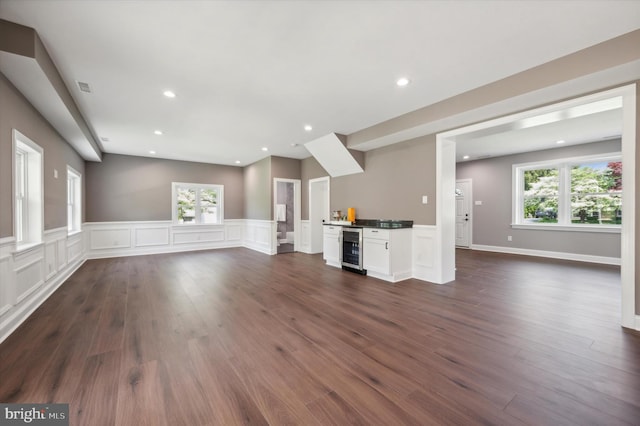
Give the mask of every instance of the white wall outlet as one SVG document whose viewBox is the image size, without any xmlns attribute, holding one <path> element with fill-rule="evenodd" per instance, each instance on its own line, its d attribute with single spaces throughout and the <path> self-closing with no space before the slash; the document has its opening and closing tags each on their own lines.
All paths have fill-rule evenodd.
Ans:
<svg viewBox="0 0 640 426">
<path fill-rule="evenodd" d="M 59 178 L 58 177 L 58 173 L 57 169 L 54 169 L 53 174 L 55 179 Z"/>
<path fill-rule="evenodd" d="M 512 240 L 512 236 L 510 235 L 508 236 L 507 237 L 507 241 L 511 242 Z"/>
<path fill-rule="evenodd" d="M 481 206 L 482 205 L 482 201 L 478 200 L 473 203 L 478 206 Z"/>
<path fill-rule="evenodd" d="M 426 195 L 422 196 L 422 204 L 428 204 L 428 197 L 429 196 Z"/>
</svg>

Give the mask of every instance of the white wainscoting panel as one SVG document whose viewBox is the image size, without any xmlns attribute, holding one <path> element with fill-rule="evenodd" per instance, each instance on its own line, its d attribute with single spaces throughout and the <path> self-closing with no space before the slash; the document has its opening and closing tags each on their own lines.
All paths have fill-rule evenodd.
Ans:
<svg viewBox="0 0 640 426">
<path fill-rule="evenodd" d="M 43 243 L 29 249 L 19 252 L 15 252 L 15 242 L 13 238 L 0 240 L 0 312 L 0 343 L 23 322 L 83 263 L 85 258 L 83 250 L 83 236 L 80 232 L 68 237 L 66 227 L 45 231 Z M 67 256 L 70 251 L 74 257 Z M 69 250 L 70 245 L 74 250 Z"/>
<path fill-rule="evenodd" d="M 232 242 L 236 242 L 241 245 L 243 237 L 244 220 L 240 219 L 236 220 L 225 220 L 226 241 Z"/>
<path fill-rule="evenodd" d="M 134 243 L 135 247 L 164 246 L 170 245 L 170 232 L 169 227 L 165 226 L 160 227 L 145 227 L 135 228 L 134 233 Z"/>
<path fill-rule="evenodd" d="M 44 257 L 45 261 L 44 263 L 45 281 L 54 277 L 60 269 L 60 261 L 59 259 L 60 255 L 58 247 L 61 242 L 64 243 L 67 238 L 67 227 L 55 228 L 57 229 L 48 230 L 44 232 Z"/>
<path fill-rule="evenodd" d="M 81 233 L 77 233 L 68 237 L 67 236 L 65 249 L 66 255 L 67 263 L 72 264 L 79 260 L 84 260 L 85 250 L 83 234 Z"/>
<path fill-rule="evenodd" d="M 221 226 L 217 229 L 207 229 L 183 231 L 174 230 L 173 235 L 173 244 L 186 244 L 212 242 L 223 242 L 225 239 L 225 233 L 224 226 Z"/>
<path fill-rule="evenodd" d="M 428 225 L 414 225 L 412 238 L 413 240 L 412 246 L 413 252 L 412 266 L 413 264 L 413 278 L 437 283 L 439 275 L 437 259 L 437 242 L 436 227 Z"/>
<path fill-rule="evenodd" d="M 57 241 L 45 243 L 44 255 L 45 259 L 45 281 L 56 275 L 57 270 Z"/>
<path fill-rule="evenodd" d="M 243 246 L 263 253 L 272 255 L 277 253 L 276 235 L 277 227 L 277 223 L 274 221 L 262 220 L 245 220 L 245 236 Z"/>
<path fill-rule="evenodd" d="M 17 302 L 19 303 L 26 298 L 45 282 L 44 268 L 44 243 L 39 245 L 14 255 L 14 266 L 15 282 Z"/>
<path fill-rule="evenodd" d="M 57 269 L 58 271 L 62 269 L 66 266 L 68 257 L 67 256 L 67 238 L 58 240 L 56 243 L 57 257 Z M 80 234 L 78 237 L 82 241 Z"/>
<path fill-rule="evenodd" d="M 0 322 L 1 323 L 3 317 L 12 307 L 16 303 L 15 288 L 15 281 L 13 271 L 13 252 L 15 245 L 15 241 L 13 237 L 0 239 Z"/>
<path fill-rule="evenodd" d="M 89 234 L 90 244 L 89 246 L 90 250 L 117 249 L 131 248 L 131 227 L 127 226 L 125 227 L 121 225 L 117 227 L 96 228 L 98 229 L 90 228 Z"/>
<path fill-rule="evenodd" d="M 242 246 L 244 220 L 230 220 L 221 225 L 177 225 L 169 221 L 98 222 L 91 222 L 84 225 L 86 232 L 91 235 L 87 258 L 98 258 L 152 254 Z"/>
</svg>

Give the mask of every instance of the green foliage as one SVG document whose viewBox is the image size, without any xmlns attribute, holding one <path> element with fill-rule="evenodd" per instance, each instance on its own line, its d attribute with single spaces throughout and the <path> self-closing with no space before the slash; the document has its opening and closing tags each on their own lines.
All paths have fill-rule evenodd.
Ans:
<svg viewBox="0 0 640 426">
<path fill-rule="evenodd" d="M 552 216 L 557 217 L 558 205 L 558 193 L 559 181 L 558 177 L 559 173 L 558 169 L 538 169 L 534 170 L 528 170 L 524 172 L 524 187 L 525 191 L 524 208 L 524 218 L 533 218 L 539 216 L 540 212 L 548 213 Z M 543 220 L 553 222 L 558 220 L 550 217 L 544 217 Z"/>
</svg>

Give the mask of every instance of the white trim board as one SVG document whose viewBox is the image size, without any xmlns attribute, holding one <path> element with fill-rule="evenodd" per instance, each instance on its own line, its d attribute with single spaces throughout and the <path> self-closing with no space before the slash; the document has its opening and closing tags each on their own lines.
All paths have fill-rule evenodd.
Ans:
<svg viewBox="0 0 640 426">
<path fill-rule="evenodd" d="M 573 253 L 547 251 L 545 250 L 539 250 L 518 248 L 499 246 L 495 246 L 472 244 L 470 248 L 473 250 L 494 252 L 510 254 L 522 255 L 549 258 L 576 261 L 621 266 L 621 258 L 579 254 Z"/>
</svg>

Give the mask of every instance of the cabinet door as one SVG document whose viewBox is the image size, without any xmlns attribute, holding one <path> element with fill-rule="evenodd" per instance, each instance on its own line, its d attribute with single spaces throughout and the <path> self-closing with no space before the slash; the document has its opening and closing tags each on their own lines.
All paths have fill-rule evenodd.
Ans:
<svg viewBox="0 0 640 426">
<path fill-rule="evenodd" d="M 323 237 L 323 259 L 328 260 L 334 262 L 339 262 L 340 253 L 339 238 L 339 234 L 325 233 Z"/>
<path fill-rule="evenodd" d="M 388 240 L 364 238 L 363 241 L 363 265 L 364 269 L 388 275 L 390 271 L 389 243 Z"/>
</svg>

